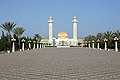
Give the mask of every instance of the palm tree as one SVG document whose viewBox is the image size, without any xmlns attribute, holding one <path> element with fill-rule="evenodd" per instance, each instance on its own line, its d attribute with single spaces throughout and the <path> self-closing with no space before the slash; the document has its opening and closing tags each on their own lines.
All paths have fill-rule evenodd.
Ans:
<svg viewBox="0 0 120 80">
<path fill-rule="evenodd" d="M 103 33 L 98 33 L 96 36 L 97 41 L 98 39 L 101 40 L 103 39 Z"/>
<path fill-rule="evenodd" d="M 120 30 L 116 30 L 118 31 L 114 32 L 114 37 L 118 37 L 119 41 L 118 39 L 118 43 L 120 43 Z M 118 47 L 120 51 L 120 44 L 118 44 Z"/>
<path fill-rule="evenodd" d="M 104 32 L 104 36 L 103 34 L 104 38 L 111 39 L 113 38 L 113 32 L 111 31 L 108 31 Z"/>
<path fill-rule="evenodd" d="M 4 29 L 6 32 L 7 30 L 7 36 L 10 43 L 11 40 L 11 34 L 10 33 L 12 30 L 16 25 L 14 22 L 5 22 L 4 24 L 0 25 L 0 27 Z"/>
<path fill-rule="evenodd" d="M 39 42 L 40 40 L 41 42 L 42 37 L 38 34 L 35 34 L 34 38 Z"/>
<path fill-rule="evenodd" d="M 85 44 L 86 42 L 89 43 L 89 41 L 91 45 L 93 40 L 96 41 L 96 37 L 94 35 L 90 35 L 84 38 L 84 40 Z M 87 46 L 88 46 L 88 45 L 87 44 Z"/>
<path fill-rule="evenodd" d="M 84 38 L 85 41 L 89 41 L 96 40 L 96 37 L 94 35 L 90 35 Z"/>
<path fill-rule="evenodd" d="M 113 48 L 114 44 L 114 39 L 113 41 L 114 35 L 112 31 L 106 31 L 103 36 L 105 36 L 103 37 L 108 39 L 108 46 L 109 48 Z"/>
<path fill-rule="evenodd" d="M 116 37 L 120 38 L 120 31 L 118 29 L 115 33 L 114 31 L 114 37 Z"/>
<path fill-rule="evenodd" d="M 19 49 L 20 47 L 20 41 L 21 35 L 25 32 L 23 31 L 27 30 L 21 27 L 18 27 L 14 28 L 12 32 L 17 35 L 15 36 L 18 36 L 19 44 Z"/>
<path fill-rule="evenodd" d="M 22 34 L 23 34 L 26 29 L 25 29 L 21 27 L 17 27 L 15 28 L 14 28 L 12 32 L 18 36 L 18 38 L 20 38 Z"/>
<path fill-rule="evenodd" d="M 10 33 L 16 25 L 16 23 L 12 22 L 5 22 L 4 24 L 0 25 L 0 27 L 4 29 L 6 32 L 7 30 L 7 35 L 8 43 L 7 44 L 10 51 L 11 49 L 11 34 Z"/>
</svg>

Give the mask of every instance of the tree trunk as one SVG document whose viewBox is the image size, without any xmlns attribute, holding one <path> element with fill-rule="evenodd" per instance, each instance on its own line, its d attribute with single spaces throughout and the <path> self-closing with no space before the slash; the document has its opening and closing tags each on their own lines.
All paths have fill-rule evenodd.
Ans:
<svg viewBox="0 0 120 80">
<path fill-rule="evenodd" d="M 21 49 L 21 47 L 20 36 L 18 36 L 19 44 L 19 49 Z"/>
<path fill-rule="evenodd" d="M 9 31 L 8 31 L 7 35 L 8 41 L 8 47 L 10 51 L 11 49 L 11 35 Z"/>
</svg>

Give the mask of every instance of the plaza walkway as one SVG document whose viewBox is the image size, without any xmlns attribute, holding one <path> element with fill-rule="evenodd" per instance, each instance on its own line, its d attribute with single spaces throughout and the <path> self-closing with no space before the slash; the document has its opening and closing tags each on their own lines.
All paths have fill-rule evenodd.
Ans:
<svg viewBox="0 0 120 80">
<path fill-rule="evenodd" d="M 41 49 L 27 50 L 23 52 L 18 52 L 7 54 L 0 54 L 0 80 L 120 80 L 120 52 L 107 51 L 94 49 L 78 48 L 45 48 Z"/>
</svg>

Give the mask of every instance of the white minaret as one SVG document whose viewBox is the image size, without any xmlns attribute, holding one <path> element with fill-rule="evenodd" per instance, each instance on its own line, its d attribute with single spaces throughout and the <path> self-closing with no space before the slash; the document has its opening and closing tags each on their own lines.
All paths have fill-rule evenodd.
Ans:
<svg viewBox="0 0 120 80">
<path fill-rule="evenodd" d="M 53 28 L 52 30 L 53 22 L 53 18 L 50 16 L 48 21 L 49 25 L 49 42 L 51 45 L 52 47 L 53 43 Z"/>
<path fill-rule="evenodd" d="M 74 41 L 74 45 L 77 45 L 77 25 L 78 21 L 76 16 L 74 16 L 72 23 L 73 21 L 73 38 L 75 42 Z"/>
</svg>

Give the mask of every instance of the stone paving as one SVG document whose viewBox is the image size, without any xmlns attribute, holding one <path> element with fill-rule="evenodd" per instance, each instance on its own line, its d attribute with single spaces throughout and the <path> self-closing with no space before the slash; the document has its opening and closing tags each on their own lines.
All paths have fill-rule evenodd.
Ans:
<svg viewBox="0 0 120 80">
<path fill-rule="evenodd" d="M 22 52 L 18 52 L 7 54 L 0 54 L 0 80 L 120 80 L 120 52 L 108 51 L 94 49 L 78 48 L 45 48 L 41 49 L 36 49 Z"/>
</svg>

